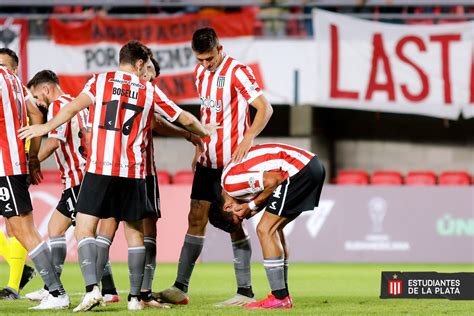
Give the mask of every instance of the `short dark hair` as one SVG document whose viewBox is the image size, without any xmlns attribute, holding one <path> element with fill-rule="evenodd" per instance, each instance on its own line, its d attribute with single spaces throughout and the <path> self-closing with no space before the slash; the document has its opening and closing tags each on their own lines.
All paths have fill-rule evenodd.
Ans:
<svg viewBox="0 0 474 316">
<path fill-rule="evenodd" d="M 211 50 L 218 45 L 218 38 L 216 33 L 214 29 L 209 27 L 205 27 L 195 31 L 192 38 L 192 50 L 198 53 L 203 53 L 207 52 Z"/>
<path fill-rule="evenodd" d="M 15 66 L 16 68 L 19 64 L 19 59 L 16 53 L 12 50 L 8 48 L 0 48 L 0 54 L 5 54 L 11 57 L 13 60 L 15 64 Z"/>
<path fill-rule="evenodd" d="M 151 50 L 140 42 L 135 40 L 131 40 L 120 49 L 119 60 L 120 64 L 124 63 L 134 65 L 136 61 L 142 59 L 145 63 L 149 59 Z"/>
<path fill-rule="evenodd" d="M 59 86 L 59 81 L 57 76 L 53 71 L 49 70 L 42 70 L 34 75 L 34 77 L 28 82 L 27 86 L 29 89 L 34 86 L 38 86 L 40 84 L 45 83 L 49 83 L 58 84 Z"/>
<path fill-rule="evenodd" d="M 159 76 L 160 74 L 160 69 L 159 62 L 153 57 L 150 58 L 150 59 L 153 65 L 155 70 L 156 76 L 155 78 Z"/>
</svg>

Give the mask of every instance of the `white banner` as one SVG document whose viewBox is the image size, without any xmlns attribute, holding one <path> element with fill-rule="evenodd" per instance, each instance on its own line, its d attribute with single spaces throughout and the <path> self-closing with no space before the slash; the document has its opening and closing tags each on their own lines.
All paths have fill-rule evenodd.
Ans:
<svg viewBox="0 0 474 316">
<path fill-rule="evenodd" d="M 474 22 L 458 23 L 428 26 L 419 26 L 390 24 L 361 20 L 342 15 L 319 10 L 313 10 L 313 23 L 316 36 L 317 61 L 316 79 L 313 83 L 316 90 L 316 102 L 318 106 L 416 114 L 445 118 L 457 119 L 462 111 L 465 118 L 474 117 L 474 79 L 473 52 Z"/>
</svg>

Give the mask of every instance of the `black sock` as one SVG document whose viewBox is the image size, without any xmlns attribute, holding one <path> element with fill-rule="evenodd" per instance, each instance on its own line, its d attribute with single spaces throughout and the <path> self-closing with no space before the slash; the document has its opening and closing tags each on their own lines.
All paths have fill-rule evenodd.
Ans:
<svg viewBox="0 0 474 316">
<path fill-rule="evenodd" d="M 87 285 L 85 289 L 86 289 L 86 292 L 90 292 L 92 291 L 94 286 L 97 286 L 97 284 L 90 284 L 92 285 Z"/>
<path fill-rule="evenodd" d="M 187 293 L 188 289 L 188 286 L 179 282 L 175 281 L 174 286 L 184 292 Z"/>
<path fill-rule="evenodd" d="M 139 295 L 135 295 L 129 294 L 127 300 L 129 301 L 132 300 L 130 299 L 134 297 L 139 298 Z"/>
<path fill-rule="evenodd" d="M 111 295 L 118 295 L 116 288 L 108 289 L 102 288 L 102 295 L 110 294 Z"/>
<path fill-rule="evenodd" d="M 44 284 L 44 289 L 48 291 L 49 291 L 48 287 L 45 285 Z"/>
<path fill-rule="evenodd" d="M 50 294 L 54 297 L 59 297 L 57 296 L 61 295 L 65 294 L 65 291 L 63 287 L 60 287 L 59 289 L 51 291 L 48 293 Z"/>
<path fill-rule="evenodd" d="M 153 297 L 151 293 L 151 290 L 147 291 L 142 291 L 140 292 L 140 296 L 141 300 L 146 301 L 144 302 L 148 302 L 154 299 L 153 298 Z"/>
<path fill-rule="evenodd" d="M 237 293 L 244 296 L 251 298 L 255 297 L 254 296 L 251 285 L 250 287 L 238 287 Z"/>
<path fill-rule="evenodd" d="M 281 300 L 289 296 L 288 290 L 285 288 L 283 289 L 272 291 L 272 293 L 275 297 L 276 298 Z"/>
</svg>

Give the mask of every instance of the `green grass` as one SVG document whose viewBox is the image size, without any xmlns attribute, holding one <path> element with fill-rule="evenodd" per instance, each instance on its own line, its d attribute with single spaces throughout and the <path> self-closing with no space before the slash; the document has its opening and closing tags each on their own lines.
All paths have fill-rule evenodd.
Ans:
<svg viewBox="0 0 474 316">
<path fill-rule="evenodd" d="M 137 315 L 152 314 L 175 315 L 271 315 L 276 314 L 285 315 L 290 314 L 295 315 L 388 314 L 411 314 L 429 315 L 433 314 L 474 315 L 474 302 L 425 299 L 379 299 L 380 285 L 380 272 L 385 270 L 409 271 L 474 272 L 474 266 L 465 264 L 442 265 L 428 264 L 419 265 L 415 264 L 304 264 L 290 263 L 290 291 L 295 304 L 292 311 L 247 311 L 240 308 L 218 309 L 212 307 L 213 303 L 229 298 L 235 293 L 235 280 L 232 264 L 197 264 L 191 283 L 190 292 L 190 304 L 186 306 L 179 306 L 169 310 L 147 310 L 130 313 L 126 310 L 126 292 L 128 288 L 128 272 L 125 264 L 112 264 L 116 284 L 121 292 L 121 303 L 94 309 L 90 315 Z M 66 289 L 71 295 L 72 303 L 75 307 L 80 302 L 83 282 L 78 264 L 66 264 L 62 278 Z M 72 310 L 55 312 L 46 312 L 28 311 L 27 308 L 36 304 L 23 299 L 18 301 L 0 301 L 0 315 L 31 315 L 72 314 Z M 155 291 L 168 287 L 174 280 L 176 273 L 176 264 L 159 264 L 155 275 L 154 286 Z M 262 265 L 254 264 L 252 269 L 254 289 L 258 298 L 263 298 L 270 291 Z M 25 287 L 23 294 L 42 287 L 40 278 L 36 277 Z M 8 265 L 0 263 L 0 284 L 7 284 Z"/>
</svg>

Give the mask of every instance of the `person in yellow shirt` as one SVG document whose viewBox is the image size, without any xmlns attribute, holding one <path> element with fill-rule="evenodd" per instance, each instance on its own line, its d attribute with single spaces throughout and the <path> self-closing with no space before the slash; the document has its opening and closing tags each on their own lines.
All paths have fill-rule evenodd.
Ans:
<svg viewBox="0 0 474 316">
<path fill-rule="evenodd" d="M 0 256 L 3 257 L 9 266 L 9 280 L 6 287 L 0 290 L 0 299 L 5 299 L 10 300 L 15 299 L 19 299 L 19 291 L 35 276 L 35 270 L 31 267 L 25 264 L 27 253 L 27 251 L 15 237 L 8 238 L 1 229 L 0 231 Z M 16 74 L 18 69 L 18 57 L 14 52 L 6 48 L 0 48 L 0 66 L 4 66 Z M 26 150 L 28 151 L 30 142 L 28 141 L 25 145 Z M 9 230 L 7 225 L 7 234 Z"/>
</svg>

